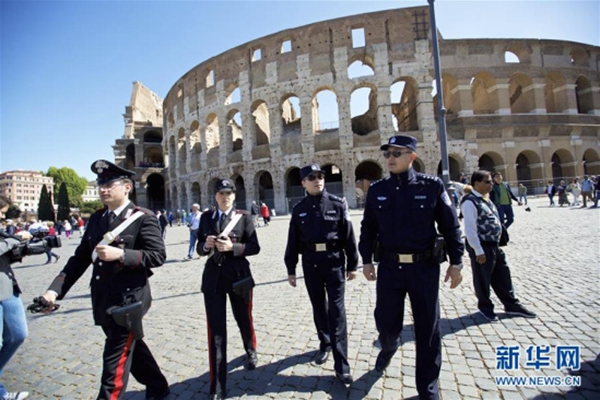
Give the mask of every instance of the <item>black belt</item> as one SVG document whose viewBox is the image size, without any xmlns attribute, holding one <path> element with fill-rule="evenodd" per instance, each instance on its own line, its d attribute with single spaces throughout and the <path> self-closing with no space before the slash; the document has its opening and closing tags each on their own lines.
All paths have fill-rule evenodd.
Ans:
<svg viewBox="0 0 600 400">
<path fill-rule="evenodd" d="M 403 254 L 395 253 L 383 250 L 383 255 L 384 259 L 385 259 L 405 264 L 415 263 L 427 260 L 433 257 L 433 250 L 429 249 L 422 253 Z"/>
<path fill-rule="evenodd" d="M 302 251 L 319 252 L 336 251 L 341 250 L 341 245 L 337 242 L 327 242 L 323 243 L 306 243 L 302 244 Z"/>
</svg>

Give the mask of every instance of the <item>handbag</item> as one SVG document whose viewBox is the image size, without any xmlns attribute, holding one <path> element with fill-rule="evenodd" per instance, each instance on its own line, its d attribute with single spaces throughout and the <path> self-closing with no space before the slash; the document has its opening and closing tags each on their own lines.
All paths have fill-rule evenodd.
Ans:
<svg viewBox="0 0 600 400">
<path fill-rule="evenodd" d="M 509 236 L 508 231 L 504 224 L 501 224 L 502 230 L 500 238 L 499 245 L 500 246 L 502 247 L 507 245 L 508 244 L 510 240 Z"/>
</svg>

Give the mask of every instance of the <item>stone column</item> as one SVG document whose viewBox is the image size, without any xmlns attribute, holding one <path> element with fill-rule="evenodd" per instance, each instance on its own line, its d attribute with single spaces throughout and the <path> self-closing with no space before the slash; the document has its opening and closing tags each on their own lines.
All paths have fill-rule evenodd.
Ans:
<svg viewBox="0 0 600 400">
<path fill-rule="evenodd" d="M 302 165 L 305 165 L 312 161 L 314 157 L 314 125 L 312 99 L 309 95 L 304 95 L 300 97 L 301 121 L 301 126 L 302 134 L 301 132 L 302 150 Z"/>
<path fill-rule="evenodd" d="M 573 114 L 578 114 L 577 100 L 576 91 L 576 84 L 565 84 L 560 90 L 565 90 L 566 94 L 567 102 L 567 108 L 561 111 L 564 113 Z"/>
<path fill-rule="evenodd" d="M 507 115 L 511 114 L 510 100 L 509 89 L 509 79 L 507 78 L 502 79 L 498 77 L 496 86 L 495 84 L 497 99 L 498 97 L 498 109 L 496 110 L 496 114 Z"/>
<path fill-rule="evenodd" d="M 472 116 L 474 115 L 473 106 L 473 101 L 471 87 L 471 78 L 467 79 L 458 79 L 458 84 L 456 90 L 458 90 L 458 94 L 460 102 L 460 110 L 458 110 L 458 117 Z"/>
<path fill-rule="evenodd" d="M 544 91 L 546 83 L 544 78 L 533 78 L 532 80 L 533 82 L 530 88 L 533 90 L 534 104 L 534 108 L 530 113 L 539 114 L 544 114 L 548 111 L 546 110 L 545 97 L 545 93 Z"/>
</svg>

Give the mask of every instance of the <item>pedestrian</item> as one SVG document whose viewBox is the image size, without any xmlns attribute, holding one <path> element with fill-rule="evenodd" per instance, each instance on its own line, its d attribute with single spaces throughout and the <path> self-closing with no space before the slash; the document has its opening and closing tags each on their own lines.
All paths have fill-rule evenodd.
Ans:
<svg viewBox="0 0 600 400">
<path fill-rule="evenodd" d="M 55 257 L 55 263 L 59 262 L 60 256 L 52 251 L 52 248 L 48 247 L 46 251 L 47 259 L 47 260 L 46 264 L 50 264 L 52 260 L 52 257 Z M 49 220 L 46 224 L 48 228 L 48 235 L 52 236 L 56 235 L 56 230 L 54 226 L 54 222 Z"/>
<path fill-rule="evenodd" d="M 174 219 L 172 211 L 168 211 L 167 218 L 169 225 L 169 227 L 172 227 L 173 219 Z"/>
<path fill-rule="evenodd" d="M 160 228 L 161 228 L 161 234 L 164 240 L 166 237 L 166 228 L 168 224 L 168 223 L 165 210 L 161 211 L 157 211 L 157 216 Z"/>
<path fill-rule="evenodd" d="M 507 229 L 514 223 L 514 212 L 512 206 L 512 200 L 516 200 L 519 206 L 523 204 L 516 197 L 507 183 L 503 182 L 503 178 L 502 174 L 494 171 L 493 176 L 494 183 L 492 191 L 490 194 L 490 198 L 494 203 L 497 208 L 501 220 Z"/>
<path fill-rule="evenodd" d="M 302 185 L 308 194 L 293 209 L 289 227 L 287 246 L 284 258 L 290 286 L 296 287 L 296 266 L 298 262 L 298 255 L 302 253 L 302 264 L 306 288 L 312 305 L 314 322 L 320 344 L 313 361 L 317 366 L 326 362 L 330 352 L 333 352 L 335 375 L 344 385 L 350 385 L 353 381 L 348 361 L 348 352 L 347 327 L 345 305 L 345 280 L 353 280 L 356 276 L 358 257 L 356 241 L 347 205 L 343 199 L 328 193 L 325 189 L 325 173 L 318 164 L 312 164 L 302 168 L 300 172 Z"/>
<path fill-rule="evenodd" d="M 71 238 L 71 234 L 72 226 L 68 220 L 64 220 L 62 223 L 65 233 L 66 238 L 69 239 Z"/>
<path fill-rule="evenodd" d="M 594 201 L 594 205 L 590 207 L 592 208 L 596 208 L 598 207 L 598 203 L 600 200 L 600 176 L 596 176 L 594 180 L 594 190 L 595 194 Z"/>
<path fill-rule="evenodd" d="M 16 237 L 7 233 L 0 234 L 0 315 L 3 315 L 0 319 L 1 344 L 0 349 L 0 376 L 5 366 L 28 336 L 28 330 L 23 303 L 20 297 L 22 292 L 18 284 L 13 270 L 11 266 L 11 258 L 12 250 L 22 242 Z M 29 393 L 25 391 L 19 392 L 8 392 L 2 383 L 0 383 L 0 399 L 22 400 L 28 397 Z M 7 197 L 0 195 L 0 218 L 4 218 L 12 201 Z"/>
<path fill-rule="evenodd" d="M 181 213 L 179 209 L 177 210 L 176 211 L 176 221 L 178 226 L 181 226 Z"/>
<path fill-rule="evenodd" d="M 251 214 L 253 222 L 255 227 L 258 227 L 259 225 L 258 216 L 259 218 L 260 209 L 256 202 L 257 201 L 252 201 L 251 210 Z"/>
<path fill-rule="evenodd" d="M 260 253 L 260 248 L 254 226 L 249 213 L 243 210 L 235 210 L 235 186 L 230 179 L 219 179 L 215 185 L 215 198 L 218 205 L 217 210 L 204 212 L 201 219 L 197 251 L 202 256 L 208 256 L 202 276 L 201 290 L 203 294 L 207 320 L 210 380 L 210 399 L 222 399 L 226 397 L 227 361 L 227 326 L 226 300 L 228 295 L 234 317 L 240 331 L 246 356 L 245 367 L 249 370 L 255 369 L 258 361 L 256 350 L 256 337 L 253 324 L 252 311 L 254 282 L 247 257 Z"/>
<path fill-rule="evenodd" d="M 263 218 L 263 222 L 265 226 L 268 226 L 270 221 L 270 214 L 268 206 L 263 202 L 261 205 L 260 210 L 261 215 Z"/>
<path fill-rule="evenodd" d="M 501 220 L 493 203 L 488 197 L 492 187 L 492 179 L 489 171 L 477 171 L 471 175 L 472 192 L 463 199 L 461 208 L 463 213 L 467 249 L 471 262 L 473 277 L 473 283 L 478 303 L 479 312 L 489 321 L 497 321 L 497 316 L 494 312 L 494 306 L 490 298 L 490 285 L 503 304 L 506 313 L 522 316 L 528 318 L 535 318 L 536 314 L 526 309 L 515 296 L 510 271 L 504 251 L 500 247 L 500 239 L 502 232 Z"/>
<path fill-rule="evenodd" d="M 363 273 L 369 281 L 377 281 L 375 317 L 381 349 L 376 361 L 375 370 L 381 373 L 387 368 L 400 343 L 400 334 L 402 330 L 405 298 L 408 293 L 412 310 L 416 340 L 416 388 L 421 398 L 439 398 L 438 382 L 441 365 L 441 345 L 439 295 L 440 262 L 444 259 L 443 247 L 447 248 L 450 261 L 445 277 L 445 281 L 451 280 L 451 288 L 457 287 L 462 280 L 461 263 L 464 247 L 461 238 L 460 226 L 454 208 L 441 179 L 416 172 L 412 165 L 417 157 L 417 139 L 411 136 L 399 135 L 390 138 L 388 144 L 381 146 L 390 176 L 371 185 L 367 194 L 359 244 L 359 249 L 363 263 Z M 374 254 L 379 263 L 377 273 L 373 264 Z M 438 238 L 438 230 L 445 240 L 445 245 Z"/>
<path fill-rule="evenodd" d="M 189 245 L 188 249 L 188 253 L 184 260 L 189 260 L 193 259 L 195 249 L 198 238 L 198 231 L 200 223 L 201 216 L 200 209 L 200 204 L 194 203 L 191 208 L 190 221 L 191 222 L 187 223 L 190 233 Z"/>
<path fill-rule="evenodd" d="M 579 197 L 581 193 L 581 188 L 578 177 L 576 177 L 569 186 L 570 191 L 573 197 L 573 201 L 571 205 L 576 206 L 580 205 L 579 198 Z"/>
<path fill-rule="evenodd" d="M 146 386 L 146 399 L 164 399 L 169 393 L 169 386 L 150 350 L 139 333 L 119 324 L 109 312 L 125 304 L 140 305 L 143 314 L 150 308 L 151 294 L 148 279 L 152 274 L 151 268 L 160 267 L 165 261 L 166 253 L 157 219 L 152 211 L 137 206 L 127 198 L 134 186 L 132 176 L 136 173 L 124 169 L 106 160 L 96 160 L 90 168 L 97 176 L 97 185 L 101 199 L 106 207 L 97 211 L 90 217 L 87 230 L 75 252 L 43 296 L 48 303 L 48 310 L 52 310 L 56 299 L 61 300 L 92 263 L 91 296 L 93 313 L 95 324 L 101 326 L 106 336 L 104 347 L 101 383 L 98 399 L 120 399 L 124 398 L 130 370 L 138 382 Z M 138 319 L 128 322 L 141 324 L 141 314 Z M 106 235 L 116 238 L 112 241 L 105 239 Z"/>
<path fill-rule="evenodd" d="M 85 229 L 85 222 L 81 216 L 78 216 L 77 218 L 77 222 L 80 235 L 80 237 L 82 237 L 84 233 Z"/>
<path fill-rule="evenodd" d="M 595 187 L 594 183 L 590 178 L 588 175 L 584 175 L 583 180 L 581 184 L 581 193 L 583 201 L 583 205 L 580 207 L 585 208 L 587 207 L 587 199 L 589 199 L 592 203 L 594 200 L 594 198 L 592 194 L 594 193 Z"/>
<path fill-rule="evenodd" d="M 551 180 L 549 180 L 545 189 L 545 192 L 544 192 L 549 198 L 550 202 L 549 207 L 553 207 L 555 205 L 553 199 L 556 193 L 556 188 Z"/>
<path fill-rule="evenodd" d="M 570 204 L 567 197 L 567 188 L 566 184 L 564 180 L 560 180 L 558 187 L 557 185 L 557 190 L 559 206 L 562 207 L 565 203 L 568 207 Z"/>
<path fill-rule="evenodd" d="M 519 183 L 518 191 L 519 197 L 519 202 L 520 202 L 525 205 L 529 204 L 528 203 L 527 198 L 527 193 L 528 189 L 527 188 L 523 183 Z"/>
</svg>

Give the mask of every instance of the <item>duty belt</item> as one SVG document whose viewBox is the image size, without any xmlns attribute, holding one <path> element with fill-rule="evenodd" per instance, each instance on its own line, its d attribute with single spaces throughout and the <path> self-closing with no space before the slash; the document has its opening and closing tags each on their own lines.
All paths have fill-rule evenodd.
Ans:
<svg viewBox="0 0 600 400">
<path fill-rule="evenodd" d="M 383 251 L 383 255 L 385 259 L 405 264 L 415 263 L 426 260 L 430 259 L 433 255 L 433 251 L 430 249 L 422 253 L 403 254 L 395 253 L 387 251 Z"/>
<path fill-rule="evenodd" d="M 335 251 L 339 250 L 341 248 L 337 242 L 327 242 L 323 243 L 307 243 L 303 244 L 303 250 L 306 251 L 318 252 Z"/>
</svg>

